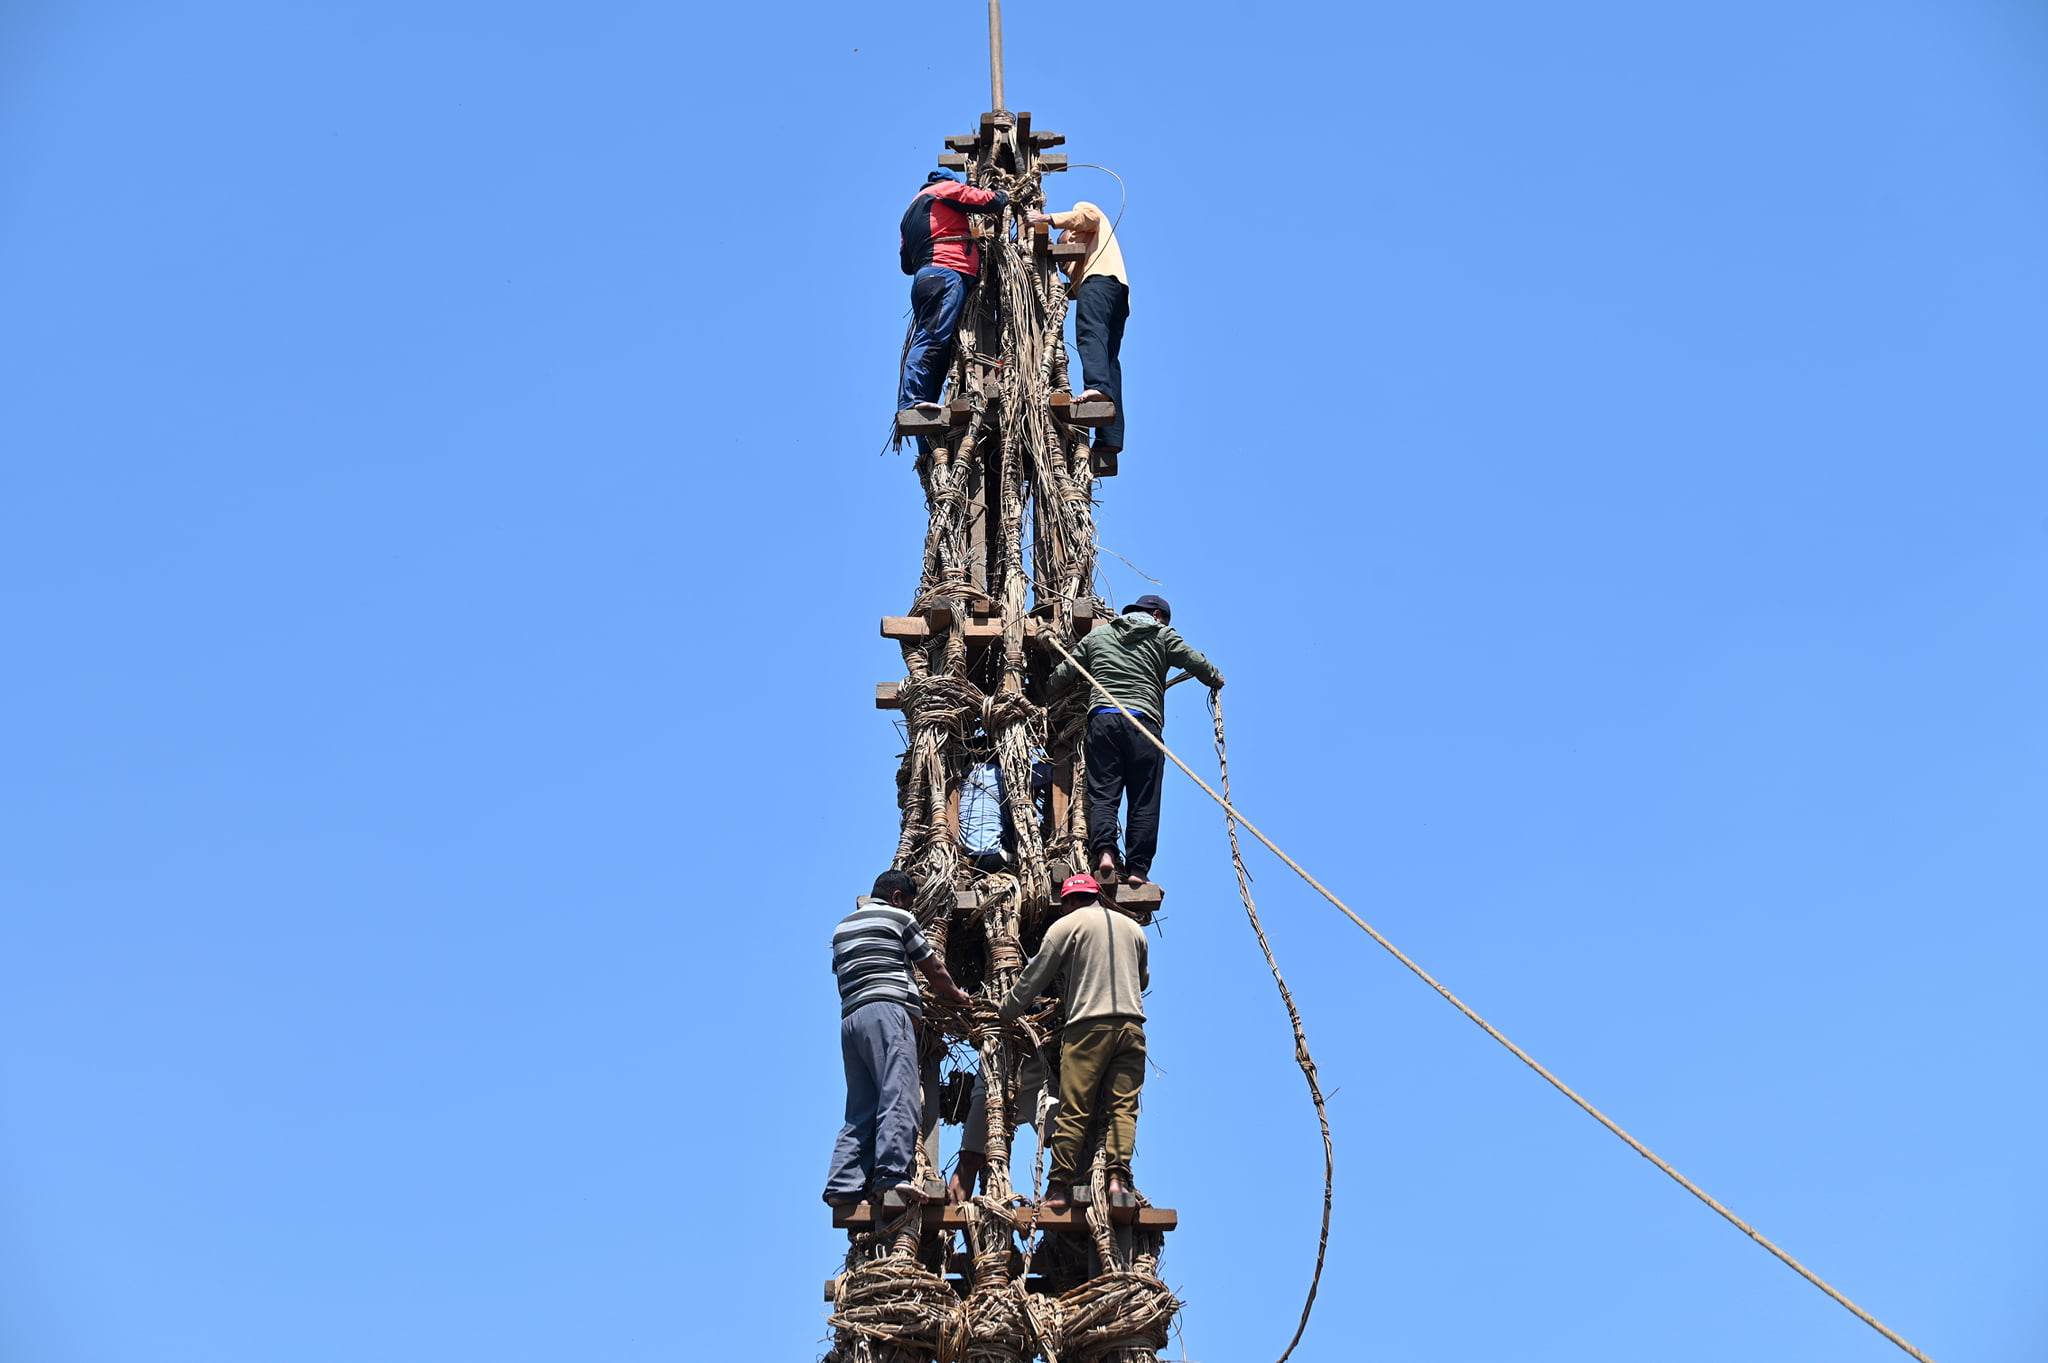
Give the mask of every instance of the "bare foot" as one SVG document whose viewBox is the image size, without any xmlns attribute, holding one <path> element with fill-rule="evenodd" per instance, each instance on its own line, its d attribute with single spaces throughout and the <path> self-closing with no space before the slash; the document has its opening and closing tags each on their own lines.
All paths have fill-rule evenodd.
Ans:
<svg viewBox="0 0 2048 1363">
<path fill-rule="evenodd" d="M 1069 1185 L 1062 1183 L 1049 1183 L 1041 1203 L 1042 1208 L 1048 1212 L 1061 1213 L 1068 1210 L 1071 1195 Z"/>
<path fill-rule="evenodd" d="M 1147 880 L 1144 875 L 1136 873 L 1129 873 L 1124 878 L 1124 882 L 1127 886 L 1136 887 L 1146 884 Z"/>
</svg>

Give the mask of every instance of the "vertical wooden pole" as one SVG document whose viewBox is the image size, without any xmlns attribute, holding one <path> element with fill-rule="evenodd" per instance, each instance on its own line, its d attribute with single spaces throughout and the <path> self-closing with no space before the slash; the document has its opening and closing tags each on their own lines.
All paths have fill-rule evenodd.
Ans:
<svg viewBox="0 0 2048 1363">
<path fill-rule="evenodd" d="M 989 41 L 992 95 L 992 110 L 999 112 L 1005 111 L 1001 8 L 1000 0 L 988 0 Z"/>
</svg>

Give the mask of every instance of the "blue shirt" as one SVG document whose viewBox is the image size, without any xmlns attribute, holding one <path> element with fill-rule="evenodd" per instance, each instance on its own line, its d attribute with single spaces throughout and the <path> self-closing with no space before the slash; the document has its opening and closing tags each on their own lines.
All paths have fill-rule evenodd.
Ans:
<svg viewBox="0 0 2048 1363">
<path fill-rule="evenodd" d="M 1005 818 L 1005 805 L 1001 774 L 997 764 L 989 761 L 970 768 L 962 781 L 959 819 L 961 841 L 965 850 L 972 856 L 989 856 L 1001 853 Z"/>
</svg>

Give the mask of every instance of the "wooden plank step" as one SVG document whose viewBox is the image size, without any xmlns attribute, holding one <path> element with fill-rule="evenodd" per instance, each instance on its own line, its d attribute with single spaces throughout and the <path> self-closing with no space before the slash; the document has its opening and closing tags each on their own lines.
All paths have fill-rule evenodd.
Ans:
<svg viewBox="0 0 2048 1363">
<path fill-rule="evenodd" d="M 1113 1208 L 1110 1214 L 1113 1223 L 1133 1224 L 1143 1229 L 1169 1231 L 1178 1228 L 1177 1212 L 1168 1208 L 1148 1207 L 1144 1208 Z M 1014 1213 L 1020 1230 L 1032 1226 L 1047 1230 L 1088 1230 L 1085 1213 L 1079 1207 L 1070 1207 L 1066 1212 L 1056 1213 L 1040 1211 L 1033 1221 L 1027 1208 Z M 966 1229 L 965 1207 L 930 1202 L 923 1207 L 924 1230 Z M 833 1209 L 833 1226 L 837 1229 L 865 1229 L 873 1225 L 877 1217 L 870 1203 L 864 1202 L 851 1207 Z M 893 1215 L 883 1213 L 885 1222 Z"/>
<path fill-rule="evenodd" d="M 972 404 L 964 399 L 957 399 L 946 406 L 943 414 L 933 417 L 912 408 L 902 409 L 896 414 L 895 427 L 897 435 L 906 437 L 942 435 L 952 428 L 966 425 L 972 416 Z"/>
<path fill-rule="evenodd" d="M 937 164 L 943 169 L 961 172 L 967 171 L 971 160 L 967 154 L 956 152 L 941 153 L 937 158 Z"/>
<path fill-rule="evenodd" d="M 874 701 L 874 705 L 877 710 L 890 711 L 902 709 L 901 694 L 901 684 L 893 682 L 876 683 Z"/>
<path fill-rule="evenodd" d="M 1061 241 L 1050 246 L 1049 253 L 1054 263 L 1070 270 L 1084 263 L 1089 249 L 1087 244 L 1077 241 Z"/>
<path fill-rule="evenodd" d="M 1098 426 L 1106 424 L 1114 418 L 1116 409 L 1113 402 L 1106 400 L 1078 403 L 1070 393 L 1055 392 L 1049 397 L 1053 416 L 1058 419 L 1085 426 Z"/>
<path fill-rule="evenodd" d="M 1068 157 L 1062 153 L 1042 153 L 1034 156 L 1034 169 L 1041 174 L 1064 172 L 1068 169 Z"/>
<path fill-rule="evenodd" d="M 978 134 L 967 134 L 963 135 L 949 135 L 944 138 L 944 144 L 949 151 L 960 153 L 970 153 L 978 148 L 980 141 Z"/>
<path fill-rule="evenodd" d="M 1067 141 L 1062 133 L 1042 130 L 1034 130 L 1030 132 L 1029 141 L 1034 148 L 1041 150 L 1062 145 Z"/>
</svg>

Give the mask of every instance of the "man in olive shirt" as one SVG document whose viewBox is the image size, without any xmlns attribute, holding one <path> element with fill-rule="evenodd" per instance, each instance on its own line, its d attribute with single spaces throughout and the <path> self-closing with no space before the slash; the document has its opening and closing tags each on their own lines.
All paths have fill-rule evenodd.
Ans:
<svg viewBox="0 0 2048 1363">
<path fill-rule="evenodd" d="M 1059 976 L 1064 979 L 1065 1018 L 1061 1034 L 1059 1106 L 1047 1146 L 1052 1161 L 1043 1206 L 1059 1212 L 1068 1205 L 1087 1133 L 1099 1100 L 1104 1108 L 1103 1139 L 1111 1204 L 1127 1203 L 1133 1193 L 1131 1166 L 1146 1058 L 1142 992 L 1150 985 L 1145 932 L 1133 919 L 1101 902 L 1095 880 L 1076 874 L 1062 884 L 1062 915 L 1047 931 L 1040 948 L 998 1008 L 1004 1022 L 1020 1018 Z"/>
<path fill-rule="evenodd" d="M 1104 626 L 1086 634 L 1074 652 L 1078 660 L 1107 690 L 1090 694 L 1085 743 L 1088 845 L 1098 879 L 1113 880 L 1118 876 L 1118 808 L 1129 794 L 1129 823 L 1121 872 L 1127 884 L 1143 884 L 1148 876 L 1156 850 L 1165 759 L 1160 748 L 1116 707 L 1122 705 L 1155 737 L 1163 730 L 1166 671 L 1179 665 L 1212 689 L 1222 688 L 1225 678 L 1204 655 L 1190 647 L 1170 625 L 1171 609 L 1165 599 L 1147 593 Z M 1062 661 L 1049 678 L 1049 692 L 1055 697 L 1082 678 L 1073 663 Z"/>
</svg>

